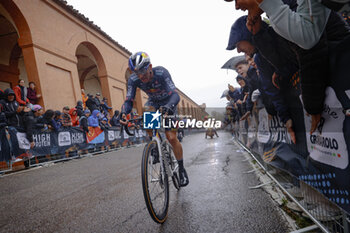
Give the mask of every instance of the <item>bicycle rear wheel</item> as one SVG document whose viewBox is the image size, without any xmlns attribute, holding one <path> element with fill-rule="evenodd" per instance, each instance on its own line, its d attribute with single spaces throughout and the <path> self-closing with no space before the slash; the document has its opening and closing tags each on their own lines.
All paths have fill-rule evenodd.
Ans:
<svg viewBox="0 0 350 233">
<path fill-rule="evenodd" d="M 141 171 L 142 182 L 143 188 L 143 192 L 147 208 L 149 213 L 154 221 L 158 223 L 164 223 L 167 217 L 169 202 L 169 186 L 167 173 L 163 170 L 164 164 L 162 169 L 161 163 L 165 162 L 159 157 L 160 162 L 153 164 L 154 157 L 150 154 L 153 148 L 158 150 L 156 141 L 150 141 L 146 146 L 143 152 Z"/>
</svg>

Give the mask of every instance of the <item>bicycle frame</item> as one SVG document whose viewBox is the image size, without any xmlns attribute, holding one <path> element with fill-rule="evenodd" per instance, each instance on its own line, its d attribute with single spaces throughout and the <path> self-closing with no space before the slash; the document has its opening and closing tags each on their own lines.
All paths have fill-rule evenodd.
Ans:
<svg viewBox="0 0 350 233">
<path fill-rule="evenodd" d="M 170 154 L 168 159 L 163 156 L 162 146 L 166 141 L 163 140 L 161 134 L 160 134 L 158 129 L 152 129 L 152 141 L 156 141 L 158 149 L 158 153 L 160 157 L 160 161 L 164 161 L 164 157 L 166 160 L 171 159 L 172 159 Z M 173 161 L 165 161 L 167 165 L 166 164 L 165 170 L 169 177 L 173 177 L 174 175 L 174 173 L 178 167 L 178 163 L 174 168 L 175 169 L 171 169 L 169 162 L 173 163 Z M 127 134 L 131 136 L 135 135 L 131 133 L 130 132 L 127 126 L 124 127 L 124 128 Z M 139 118 L 128 120 L 131 122 L 140 119 L 142 119 L 142 117 L 139 117 Z M 162 162 L 161 164 L 161 168 L 164 172 L 164 166 Z M 170 144 L 168 141 L 167 144 Z"/>
<path fill-rule="evenodd" d="M 154 128 L 153 133 L 152 141 L 156 141 L 158 149 L 158 153 L 160 157 L 159 156 L 160 161 L 163 161 L 163 159 L 171 159 L 171 155 L 169 158 L 163 157 L 163 155 L 162 146 L 164 142 L 158 130 Z M 165 161 L 165 163 L 161 163 L 161 167 L 164 172 L 165 170 L 169 177 L 171 177 L 173 176 L 173 172 L 177 170 L 178 165 L 176 165 L 174 169 L 171 169 L 171 167 L 169 167 L 169 161 Z M 166 164 L 166 168 L 164 170 L 164 164 Z"/>
</svg>

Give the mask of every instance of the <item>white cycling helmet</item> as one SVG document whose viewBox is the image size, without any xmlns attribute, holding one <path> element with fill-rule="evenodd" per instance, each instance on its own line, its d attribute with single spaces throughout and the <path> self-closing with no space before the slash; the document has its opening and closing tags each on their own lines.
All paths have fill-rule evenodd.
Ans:
<svg viewBox="0 0 350 233">
<path fill-rule="evenodd" d="M 137 52 L 133 54 L 132 54 L 129 59 L 129 69 L 130 67 L 131 71 L 136 72 L 144 70 L 146 70 L 150 64 L 150 58 L 147 53 L 143 52 Z"/>
</svg>

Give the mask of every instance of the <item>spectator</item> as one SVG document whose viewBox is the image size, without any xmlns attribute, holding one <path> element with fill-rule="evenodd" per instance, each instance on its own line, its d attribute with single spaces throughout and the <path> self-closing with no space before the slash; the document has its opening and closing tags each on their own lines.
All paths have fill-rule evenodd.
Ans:
<svg viewBox="0 0 350 233">
<path fill-rule="evenodd" d="M 82 89 L 81 90 L 82 99 L 83 105 L 84 110 L 86 107 L 86 102 L 88 98 L 89 97 L 85 95 L 85 91 L 86 90 Z"/>
<path fill-rule="evenodd" d="M 43 128 L 45 129 L 56 130 L 56 126 L 54 121 L 55 113 L 53 110 L 50 109 L 46 111 L 37 121 L 38 124 L 43 124 Z"/>
<path fill-rule="evenodd" d="M 238 74 L 245 78 L 246 78 L 249 67 L 249 66 L 248 62 L 244 59 L 243 59 L 239 61 L 238 61 L 235 66 L 235 69 Z"/>
<path fill-rule="evenodd" d="M 89 124 L 88 123 L 88 119 L 90 115 L 90 110 L 86 109 L 84 112 L 83 116 L 79 118 L 79 124 L 81 128 L 82 128 L 84 132 L 89 132 L 89 127 L 88 129 Z"/>
<path fill-rule="evenodd" d="M 3 104 L 4 103 L 0 102 L 0 129 L 1 129 L 9 124 L 7 122 L 6 116 L 3 109 Z"/>
<path fill-rule="evenodd" d="M 126 114 L 124 113 L 123 112 L 119 121 L 122 126 L 124 126 L 128 124 L 128 122 L 126 118 L 127 118 Z"/>
<path fill-rule="evenodd" d="M 44 114 L 44 112 L 41 106 L 39 105 L 33 105 L 32 108 L 33 113 L 35 118 L 38 118 Z"/>
<path fill-rule="evenodd" d="M 55 110 L 55 113 L 53 121 L 53 125 L 55 130 L 57 131 L 61 128 L 62 124 L 62 120 L 61 116 L 62 114 L 61 112 L 57 110 L 56 112 Z"/>
<path fill-rule="evenodd" d="M 88 94 L 88 98 L 86 102 L 86 106 L 90 111 L 91 112 L 95 111 L 93 110 L 98 110 L 98 108 L 94 99 L 92 95 L 90 94 Z"/>
<path fill-rule="evenodd" d="M 31 109 L 25 106 L 20 106 L 16 100 L 15 93 L 12 89 L 9 88 L 5 90 L 4 94 L 6 99 L 4 100 L 3 101 L 3 107 L 5 115 L 6 116 L 8 125 L 11 126 L 15 127 L 19 130 L 24 130 L 26 134 L 26 137 L 30 143 L 30 147 L 33 148 L 35 144 L 33 140 L 33 116 L 31 112 Z"/>
<path fill-rule="evenodd" d="M 28 102 L 29 104 L 29 99 L 27 97 L 27 88 L 25 86 L 25 81 L 22 79 L 19 80 L 19 85 L 15 86 L 13 90 L 15 93 L 16 97 L 16 101 L 22 106 L 25 106 Z"/>
<path fill-rule="evenodd" d="M 108 106 L 107 99 L 106 97 L 103 97 L 102 104 L 101 103 L 101 108 L 102 114 L 104 114 L 107 118 L 109 115 L 109 110 L 112 109 L 112 108 Z"/>
<path fill-rule="evenodd" d="M 246 115 L 241 119 L 246 119 L 250 114 L 251 113 L 253 108 L 253 104 L 251 101 L 251 96 L 254 90 L 258 89 L 258 84 L 259 84 L 257 72 L 257 69 L 250 65 L 249 64 L 247 59 L 243 59 L 237 63 L 235 67 L 238 74 L 239 73 L 243 77 L 245 82 L 246 82 L 248 87 L 245 88 L 249 90 L 246 103 Z M 249 58 L 248 54 L 245 56 Z M 253 61 L 250 62 L 254 65 Z"/>
<path fill-rule="evenodd" d="M 120 119 L 120 112 L 117 110 L 115 110 L 114 114 L 110 121 L 110 123 L 111 125 L 116 127 L 120 127 L 120 121 L 119 123 Z"/>
<path fill-rule="evenodd" d="M 100 98 L 100 93 L 96 93 L 95 97 L 94 98 L 95 103 L 97 108 L 97 110 L 101 111 L 101 102 L 99 98 Z"/>
<path fill-rule="evenodd" d="M 100 111 L 96 110 L 95 109 L 92 113 L 92 114 L 88 119 L 88 125 L 92 127 L 99 127 L 99 119 Z"/>
<path fill-rule="evenodd" d="M 272 77 L 275 71 L 274 67 L 264 58 L 256 48 L 253 43 L 252 34 L 248 30 L 246 26 L 246 22 L 247 16 L 242 16 L 233 24 L 230 35 L 229 42 L 227 49 L 232 50 L 237 47 L 237 51 L 247 53 L 251 58 L 255 53 L 255 62 L 259 70 L 259 76 L 260 88 L 261 94 L 269 96 L 269 100 L 273 103 L 273 105 L 279 116 L 282 121 L 286 126 L 293 142 L 296 143 L 295 135 L 294 131 L 292 127 L 292 122 L 288 108 L 284 101 L 284 97 L 281 95 L 280 91 L 273 85 L 272 81 Z M 269 56 L 271 54 L 264 54 L 265 56 Z M 265 104 L 268 106 L 268 103 Z"/>
<path fill-rule="evenodd" d="M 83 102 L 81 101 L 77 101 L 77 106 L 75 107 L 77 112 L 77 115 L 80 117 L 84 115 L 84 111 Z"/>
<path fill-rule="evenodd" d="M 37 104 L 38 100 L 41 96 L 39 93 L 38 95 L 35 89 L 35 83 L 33 82 L 29 82 L 29 87 L 27 89 L 27 98 L 29 99 L 30 103 L 34 105 Z"/>
<path fill-rule="evenodd" d="M 238 75 L 236 78 L 237 83 L 241 86 L 241 92 L 240 90 L 241 95 L 239 99 L 236 102 L 236 103 L 238 107 L 241 119 L 239 120 L 244 120 L 249 116 L 251 112 L 249 111 L 252 111 L 247 108 L 251 105 L 250 101 L 251 102 L 248 97 L 249 96 L 250 88 L 243 77 L 244 76 Z"/>
<path fill-rule="evenodd" d="M 78 117 L 76 108 L 72 108 L 69 110 L 69 114 L 71 118 L 72 126 L 79 126 L 79 117 Z"/>
<path fill-rule="evenodd" d="M 236 9 L 248 10 L 248 20 L 247 24 L 249 29 L 254 34 L 258 32 L 261 22 L 260 14 L 264 11 L 269 15 L 270 22 L 277 33 L 298 46 L 290 44 L 297 55 L 300 71 L 302 97 L 305 109 L 311 116 L 311 128 L 310 133 L 314 132 L 321 118 L 321 114 L 323 110 L 325 95 L 325 89 L 329 82 L 329 58 L 330 46 L 335 46 L 350 34 L 350 29 L 342 17 L 335 12 L 330 10 L 317 1 L 299 0 L 295 13 L 292 6 L 294 3 L 285 6 L 281 1 L 271 0 L 256 0 L 239 0 L 236 5 Z M 258 6 L 257 2 L 262 4 Z"/>
<path fill-rule="evenodd" d="M 100 125 L 99 123 L 101 129 L 104 130 L 108 129 L 112 126 L 108 123 L 108 119 L 105 117 L 100 121 Z"/>
<path fill-rule="evenodd" d="M 71 117 L 69 114 L 69 110 L 70 110 L 68 106 L 66 106 L 63 108 L 62 119 L 62 127 L 70 127 L 72 126 L 72 122 Z"/>
</svg>

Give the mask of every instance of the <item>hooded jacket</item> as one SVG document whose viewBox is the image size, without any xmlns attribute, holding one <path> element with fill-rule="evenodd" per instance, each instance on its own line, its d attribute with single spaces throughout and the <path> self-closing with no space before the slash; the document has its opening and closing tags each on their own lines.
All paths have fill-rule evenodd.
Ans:
<svg viewBox="0 0 350 233">
<path fill-rule="evenodd" d="M 18 102 L 16 100 L 16 96 L 13 101 L 9 101 L 8 99 L 8 95 L 12 94 L 15 95 L 15 93 L 12 89 L 8 88 L 4 91 L 3 110 L 4 114 L 5 113 L 8 123 L 9 126 L 19 127 L 20 125 L 20 117 L 17 113 L 17 110 L 19 106 Z"/>
<path fill-rule="evenodd" d="M 90 111 L 91 112 L 95 111 L 93 110 L 98 110 L 98 106 L 96 104 L 96 102 L 95 102 L 93 97 L 89 96 L 87 100 L 86 101 L 86 106 Z"/>
<path fill-rule="evenodd" d="M 22 94 L 22 90 L 20 86 L 18 85 L 16 86 L 15 86 L 13 90 L 15 94 L 16 98 L 16 101 L 21 105 L 27 105 L 25 104 L 29 103 L 29 99 L 27 97 L 27 88 L 25 87 L 23 87 L 23 92 Z M 23 100 L 24 98 L 26 100 Z M 23 99 L 22 98 L 23 95 Z"/>
<path fill-rule="evenodd" d="M 274 29 L 279 35 L 305 49 L 309 49 L 316 45 L 320 39 L 322 34 L 325 29 L 331 10 L 326 7 L 316 0 L 297 0 L 298 6 L 294 13 L 287 4 L 285 4 L 280 0 L 265 0 L 258 6 L 268 15 L 271 24 Z"/>
<path fill-rule="evenodd" d="M 77 115 L 80 117 L 84 115 L 83 111 L 84 112 L 83 102 L 82 101 L 78 101 L 77 104 L 76 108 L 75 106 L 77 113 Z"/>
<path fill-rule="evenodd" d="M 98 127 L 99 125 L 99 120 L 97 114 L 98 114 L 101 112 L 97 110 L 93 110 L 92 114 L 91 115 L 90 117 L 89 115 L 88 121 L 88 125 L 92 127 Z"/>
<path fill-rule="evenodd" d="M 120 112 L 117 110 L 115 110 L 114 114 L 110 121 L 110 123 L 112 126 L 116 126 L 116 127 L 120 126 L 120 121 L 119 123 L 120 118 L 120 116 L 119 118 Z"/>
<path fill-rule="evenodd" d="M 7 96 L 11 94 L 15 95 L 14 91 L 9 88 L 5 90 L 4 94 L 5 98 L 2 103 L 3 103 L 3 110 L 7 119 L 8 123 L 9 126 L 13 126 L 17 128 L 17 129 L 24 130 L 26 134 L 26 138 L 27 138 L 29 142 L 33 142 L 33 124 L 34 120 L 33 116 L 31 112 L 26 112 L 22 111 L 18 113 L 17 114 L 17 110 L 19 106 L 18 102 L 14 99 L 13 101 L 9 101 Z"/>
<path fill-rule="evenodd" d="M 79 126 L 79 119 L 77 115 L 77 110 L 76 108 L 72 108 L 69 110 L 69 114 L 71 118 L 72 124 L 72 126 Z M 74 116 L 73 113 L 75 110 L 76 112 L 76 113 Z"/>
</svg>

